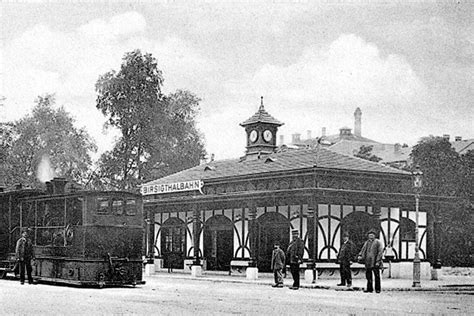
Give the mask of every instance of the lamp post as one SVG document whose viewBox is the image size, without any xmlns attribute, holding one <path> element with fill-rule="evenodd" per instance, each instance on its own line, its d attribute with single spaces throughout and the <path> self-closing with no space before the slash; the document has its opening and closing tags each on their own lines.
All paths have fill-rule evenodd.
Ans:
<svg viewBox="0 0 474 316">
<path fill-rule="evenodd" d="M 420 195 L 422 188 L 422 176 L 423 174 L 417 165 L 412 173 L 413 177 L 413 185 L 415 196 L 415 229 L 415 254 L 413 262 L 413 287 L 421 287 L 420 278 L 420 267 L 419 244 L 419 201 Z"/>
</svg>

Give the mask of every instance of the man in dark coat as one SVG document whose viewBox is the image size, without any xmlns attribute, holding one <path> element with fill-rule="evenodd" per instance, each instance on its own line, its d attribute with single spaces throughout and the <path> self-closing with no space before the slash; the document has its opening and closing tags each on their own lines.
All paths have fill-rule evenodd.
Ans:
<svg viewBox="0 0 474 316">
<path fill-rule="evenodd" d="M 364 263 L 366 271 L 367 287 L 364 292 L 373 292 L 373 282 L 372 275 L 374 276 L 375 282 L 375 289 L 376 293 L 381 293 L 380 270 L 382 267 L 383 245 L 379 240 L 375 238 L 376 234 L 375 230 L 370 230 L 367 235 L 368 235 L 368 240 L 364 244 L 359 254 L 358 258 L 359 262 Z"/>
<path fill-rule="evenodd" d="M 337 259 L 340 265 L 340 269 L 341 283 L 336 286 L 343 286 L 347 285 L 348 287 L 352 287 L 352 279 L 350 266 L 353 259 L 353 253 L 354 245 L 352 241 L 350 241 L 348 232 L 343 232 L 343 242 L 341 246 L 338 254 Z"/>
<path fill-rule="evenodd" d="M 299 268 L 303 258 L 304 250 L 304 246 L 303 242 L 299 237 L 299 230 L 292 230 L 292 237 L 293 239 L 290 244 L 287 251 L 287 258 L 290 266 L 290 270 L 293 278 L 293 286 L 289 288 L 295 290 L 299 289 L 300 283 L 300 273 Z"/>
<path fill-rule="evenodd" d="M 20 272 L 20 281 L 23 285 L 25 281 L 25 267 L 27 272 L 28 280 L 29 284 L 33 284 L 32 271 L 31 260 L 35 260 L 33 246 L 32 241 L 28 238 L 28 234 L 26 230 L 24 230 L 21 236 L 18 240 L 16 246 L 16 258 L 19 264 Z"/>
<path fill-rule="evenodd" d="M 271 268 L 274 273 L 274 277 L 275 283 L 272 287 L 283 287 L 283 277 L 282 273 L 283 269 L 285 266 L 286 260 L 284 251 L 280 248 L 279 242 L 275 242 L 274 249 L 272 253 Z"/>
</svg>

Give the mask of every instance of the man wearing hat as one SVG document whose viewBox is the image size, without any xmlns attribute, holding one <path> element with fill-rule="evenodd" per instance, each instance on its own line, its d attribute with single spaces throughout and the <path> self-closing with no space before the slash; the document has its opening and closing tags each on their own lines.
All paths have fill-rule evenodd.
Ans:
<svg viewBox="0 0 474 316">
<path fill-rule="evenodd" d="M 368 239 L 364 244 L 358 256 L 359 262 L 364 263 L 366 269 L 367 289 L 363 292 L 373 292 L 372 274 L 374 276 L 375 282 L 375 289 L 376 293 L 381 293 L 380 270 L 382 267 L 383 245 L 379 240 L 375 238 L 376 234 L 376 231 L 372 229 L 367 233 Z"/>
<path fill-rule="evenodd" d="M 341 283 L 336 286 L 343 286 L 347 285 L 347 287 L 352 287 L 352 279 L 350 267 L 353 256 L 354 246 L 353 242 L 349 240 L 349 235 L 347 231 L 343 233 L 343 242 L 338 253 L 337 260 L 340 265 L 340 271 Z"/>
<path fill-rule="evenodd" d="M 295 290 L 299 289 L 300 283 L 300 276 L 299 267 L 302 262 L 304 250 L 304 246 L 303 242 L 299 237 L 299 230 L 292 230 L 292 240 L 289 245 L 287 252 L 287 257 L 289 262 L 290 268 L 291 273 L 293 278 L 293 286 L 289 288 Z"/>
<path fill-rule="evenodd" d="M 282 272 L 285 265 L 286 260 L 285 259 L 285 255 L 284 251 L 280 248 L 280 243 L 275 241 L 274 245 L 274 249 L 272 253 L 271 268 L 274 273 L 274 279 L 275 283 L 272 287 L 283 287 L 283 277 Z"/>
<path fill-rule="evenodd" d="M 25 280 L 25 268 L 26 270 L 29 284 L 33 284 L 31 260 L 34 260 L 34 253 L 32 241 L 28 237 L 28 232 L 25 228 L 22 232 L 21 236 L 18 240 L 16 246 L 16 259 L 19 261 L 20 279 L 21 284 L 24 284 Z"/>
</svg>

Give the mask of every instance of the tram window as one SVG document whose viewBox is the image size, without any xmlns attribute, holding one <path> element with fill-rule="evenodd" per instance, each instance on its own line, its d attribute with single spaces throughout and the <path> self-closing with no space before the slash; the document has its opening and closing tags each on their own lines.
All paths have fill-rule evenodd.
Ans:
<svg viewBox="0 0 474 316">
<path fill-rule="evenodd" d="M 119 199 L 113 199 L 112 202 L 112 212 L 116 215 L 122 215 L 124 211 L 124 209 L 123 200 Z"/>
<path fill-rule="evenodd" d="M 107 214 L 109 211 L 109 199 L 107 198 L 98 198 L 97 201 L 97 213 L 100 214 Z"/>
<path fill-rule="evenodd" d="M 136 215 L 137 211 L 136 200 L 134 199 L 127 199 L 126 202 L 126 215 Z"/>
<path fill-rule="evenodd" d="M 80 197 L 73 197 L 67 200 L 67 214 L 66 221 L 67 225 L 81 225 L 82 223 L 82 216 L 84 199 Z"/>
</svg>

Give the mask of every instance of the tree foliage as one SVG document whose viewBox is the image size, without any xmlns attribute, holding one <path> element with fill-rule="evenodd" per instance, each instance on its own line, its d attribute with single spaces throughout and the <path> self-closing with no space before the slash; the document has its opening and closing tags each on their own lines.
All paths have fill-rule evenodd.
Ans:
<svg viewBox="0 0 474 316">
<path fill-rule="evenodd" d="M 38 174 L 41 161 L 48 160 L 51 164 L 52 176 L 61 176 L 76 182 L 81 183 L 89 169 L 91 162 L 90 153 L 97 150 L 96 146 L 85 130 L 76 128 L 72 117 L 60 106 L 57 110 L 53 107 L 55 100 L 53 95 L 47 95 L 36 98 L 36 104 L 31 113 L 13 124 L 11 143 L 7 151 L 5 162 L 7 184 L 20 183 L 34 187 L 39 186 Z"/>
<path fill-rule="evenodd" d="M 378 162 L 383 159 L 379 157 L 373 154 L 372 155 L 373 146 L 371 145 L 362 145 L 359 150 L 354 156 L 367 160 L 375 162 Z"/>
<path fill-rule="evenodd" d="M 125 54 L 119 71 L 111 71 L 101 76 L 96 84 L 97 98 L 97 106 L 108 119 L 108 125 L 119 129 L 122 135 L 112 150 L 103 154 L 99 163 L 99 171 L 95 180 L 95 185 L 107 188 L 116 188 L 134 190 L 142 183 L 155 177 L 159 177 L 188 168 L 198 163 L 200 157 L 204 152 L 202 138 L 195 125 L 195 118 L 199 108 L 199 99 L 190 92 L 180 90 L 167 96 L 162 93 L 163 77 L 156 60 L 151 54 L 142 54 L 139 49 Z"/>
<path fill-rule="evenodd" d="M 429 137 L 421 140 L 418 144 L 414 146 L 411 155 L 414 166 L 418 165 L 423 173 L 423 194 L 445 196 L 455 196 L 459 198 L 459 203 L 439 214 L 441 221 L 441 259 L 444 265 L 464 266 L 473 264 L 472 229 L 474 224 L 472 215 L 473 195 L 473 187 L 472 176 L 474 155 L 472 150 L 461 157 L 446 139 L 439 137 Z"/>
</svg>

